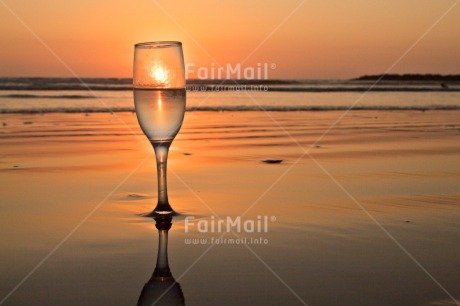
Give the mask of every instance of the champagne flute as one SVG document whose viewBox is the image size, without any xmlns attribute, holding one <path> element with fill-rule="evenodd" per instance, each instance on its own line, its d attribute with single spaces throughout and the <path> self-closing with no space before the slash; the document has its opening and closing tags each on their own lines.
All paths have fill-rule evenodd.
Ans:
<svg viewBox="0 0 460 306">
<path fill-rule="evenodd" d="M 169 147 L 180 129 L 184 118 L 186 99 L 184 62 L 181 42 L 169 41 L 151 42 L 139 43 L 135 45 L 134 59 L 133 80 L 135 109 L 138 121 L 142 130 L 152 144 L 156 155 L 158 186 L 158 204 L 149 216 L 161 214 L 174 214 L 168 200 L 166 172 Z"/>
</svg>

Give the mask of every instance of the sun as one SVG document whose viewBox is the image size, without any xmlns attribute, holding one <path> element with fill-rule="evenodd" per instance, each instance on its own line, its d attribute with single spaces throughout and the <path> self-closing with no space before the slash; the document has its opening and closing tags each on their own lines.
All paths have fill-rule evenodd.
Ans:
<svg viewBox="0 0 460 306">
<path fill-rule="evenodd" d="M 166 71 L 160 66 L 156 66 L 151 69 L 151 76 L 155 79 L 157 83 L 166 83 L 167 79 L 168 76 Z"/>
</svg>

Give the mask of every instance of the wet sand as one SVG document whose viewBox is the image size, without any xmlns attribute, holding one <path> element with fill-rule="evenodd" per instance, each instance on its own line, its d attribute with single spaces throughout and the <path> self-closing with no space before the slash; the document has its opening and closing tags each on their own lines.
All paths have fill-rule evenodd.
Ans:
<svg viewBox="0 0 460 306">
<path fill-rule="evenodd" d="M 181 215 L 173 219 L 169 235 L 169 265 L 188 305 L 457 305 L 449 296 L 460 299 L 458 259 L 460 252 L 460 111 L 351 111 L 333 129 L 327 130 L 344 113 L 338 111 L 304 112 L 188 112 L 182 128 L 171 148 L 168 165 L 169 202 Z M 145 284 L 154 272 L 157 254 L 158 232 L 154 220 L 140 216 L 156 205 L 156 177 L 153 150 L 141 132 L 133 113 L 93 113 L 89 114 L 0 114 L 1 248 L 0 301 L 9 296 L 2 305 L 135 305 Z M 210 226 L 220 218 L 235 220 L 239 215 L 243 221 L 266 220 L 267 232 L 210 232 Z M 198 230 L 200 222 L 209 226 L 207 233 Z M 236 238 L 253 242 L 249 245 L 237 244 Z M 10 295 L 11 291 L 32 271 L 31 275 Z M 283 160 L 271 165 L 263 160 Z"/>
</svg>

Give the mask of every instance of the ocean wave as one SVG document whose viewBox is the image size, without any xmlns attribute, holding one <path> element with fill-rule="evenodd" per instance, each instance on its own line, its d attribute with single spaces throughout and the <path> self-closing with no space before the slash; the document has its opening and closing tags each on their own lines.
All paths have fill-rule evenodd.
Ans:
<svg viewBox="0 0 460 306">
<path fill-rule="evenodd" d="M 276 111 L 281 112 L 304 111 L 344 111 L 348 110 L 355 111 L 365 110 L 384 111 L 398 111 L 413 110 L 418 111 L 441 110 L 460 110 L 460 105 L 433 105 L 431 106 L 357 106 L 350 108 L 350 106 L 215 106 L 207 106 L 187 107 L 186 110 L 190 112 L 193 111 L 212 111 L 216 112 L 229 111 Z M 47 108 L 25 109 L 0 109 L 0 113 L 4 114 L 23 113 L 29 114 L 38 113 L 104 113 L 127 112 L 135 112 L 134 107 L 95 108 L 86 107 L 78 108 L 61 108 Z"/>
<path fill-rule="evenodd" d="M 460 91 L 460 82 L 447 82 L 443 83 L 438 81 L 407 81 L 403 82 L 391 81 L 381 81 L 377 84 L 369 81 L 349 80 L 244 80 L 240 79 L 230 80 L 206 80 L 189 79 L 185 88 L 189 91 L 237 91 L 241 90 L 262 91 L 309 92 L 383 92 L 456 92 Z M 128 78 L 84 78 L 80 79 L 72 78 L 0 78 L 0 90 L 34 91 L 53 90 L 73 90 L 78 91 L 82 90 L 101 91 L 129 91 L 133 89 L 132 84 L 132 79 Z"/>
<path fill-rule="evenodd" d="M 23 99 L 97 99 L 98 97 L 94 95 L 46 95 L 26 94 L 9 94 L 5 95 L 0 95 L 0 98 L 4 98 Z"/>
<path fill-rule="evenodd" d="M 420 106 L 387 106 L 378 105 L 374 106 L 353 106 L 355 107 L 347 106 L 225 106 L 211 107 L 205 106 L 193 107 L 187 107 L 187 111 L 280 111 L 284 112 L 295 111 L 333 111 L 356 110 L 380 110 L 384 111 L 401 110 L 418 110 L 422 111 L 433 110 L 460 110 L 460 105 L 442 105 Z"/>
<path fill-rule="evenodd" d="M 301 86 L 303 85 L 293 86 L 259 85 L 252 85 L 242 84 L 240 85 L 187 85 L 186 90 L 191 92 L 198 91 L 212 91 L 216 92 L 221 91 L 243 91 L 276 92 L 365 92 L 460 92 L 460 86 L 450 87 L 446 88 L 439 86 L 383 86 L 381 85 L 372 87 L 370 86 Z M 129 91 L 133 90 L 133 86 L 119 85 L 103 85 L 63 84 L 48 84 L 36 86 L 34 85 L 22 86 L 14 85 L 12 86 L 0 84 L 0 90 L 43 91 L 50 90 L 97 91 Z M 18 98 L 42 98 L 48 96 L 32 95 L 10 95 L 1 97 Z M 56 96 L 49 96 L 51 99 Z"/>
<path fill-rule="evenodd" d="M 189 91 L 211 91 L 215 92 L 224 91 L 243 91 L 276 92 L 326 92 L 324 93 L 333 92 L 460 92 L 460 87 L 450 88 L 436 87 L 432 86 L 428 87 L 414 86 L 411 87 L 407 86 L 398 86 L 394 87 L 384 86 L 376 86 L 372 87 L 368 86 L 330 87 L 309 87 L 298 86 L 294 87 L 276 86 L 252 85 L 189 85 L 185 88 Z"/>
<path fill-rule="evenodd" d="M 108 91 L 106 90 L 115 91 L 125 91 L 132 90 L 132 85 L 118 85 L 96 84 L 0 84 L 0 90 L 61 90 L 80 90 L 103 91 Z"/>
</svg>

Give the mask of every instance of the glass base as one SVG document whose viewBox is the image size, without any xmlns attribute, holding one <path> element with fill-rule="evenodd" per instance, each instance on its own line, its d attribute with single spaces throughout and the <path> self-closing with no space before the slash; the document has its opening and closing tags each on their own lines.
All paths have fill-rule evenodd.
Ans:
<svg viewBox="0 0 460 306">
<path fill-rule="evenodd" d="M 175 216 L 180 214 L 173 210 L 169 203 L 165 204 L 158 204 L 152 212 L 143 215 L 146 217 L 152 217 L 154 218 L 158 216 Z"/>
</svg>

